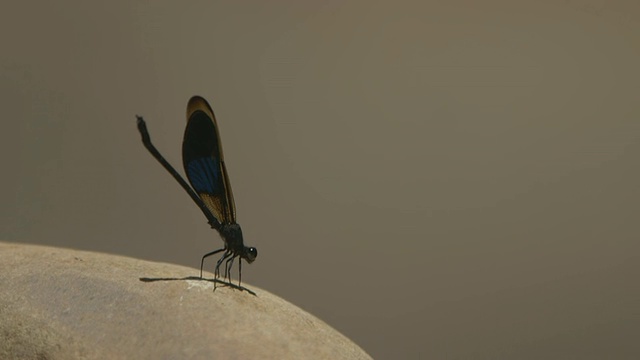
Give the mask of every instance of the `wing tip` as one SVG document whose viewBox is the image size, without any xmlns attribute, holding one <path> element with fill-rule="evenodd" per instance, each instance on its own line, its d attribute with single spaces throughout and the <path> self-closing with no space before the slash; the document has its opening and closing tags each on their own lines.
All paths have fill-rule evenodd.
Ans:
<svg viewBox="0 0 640 360">
<path fill-rule="evenodd" d="M 213 119 L 215 119 L 215 117 L 212 109 L 208 102 L 201 96 L 196 95 L 192 96 L 188 102 L 187 109 L 187 122 L 193 113 L 199 110 L 204 112 Z"/>
</svg>

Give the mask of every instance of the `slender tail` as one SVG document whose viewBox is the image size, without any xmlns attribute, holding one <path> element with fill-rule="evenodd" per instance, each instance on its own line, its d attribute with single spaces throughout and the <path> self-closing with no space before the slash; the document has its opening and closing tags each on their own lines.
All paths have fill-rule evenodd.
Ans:
<svg viewBox="0 0 640 360">
<path fill-rule="evenodd" d="M 189 195 L 191 198 L 201 210 L 213 228 L 217 230 L 220 228 L 220 223 L 213 215 L 201 199 L 182 177 L 160 153 L 152 143 L 145 122 L 141 116 L 136 115 L 137 121 L 137 126 L 142 138 L 142 141 L 145 147 L 153 156 L 176 180 Z"/>
</svg>

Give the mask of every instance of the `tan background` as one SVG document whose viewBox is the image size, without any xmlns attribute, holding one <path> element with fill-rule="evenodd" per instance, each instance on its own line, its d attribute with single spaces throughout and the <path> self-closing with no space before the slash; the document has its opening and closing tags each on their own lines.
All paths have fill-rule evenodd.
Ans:
<svg viewBox="0 0 640 360">
<path fill-rule="evenodd" d="M 197 93 L 209 99 L 217 114 L 245 241 L 259 249 L 258 261 L 244 268 L 243 278 L 308 310 L 353 339 L 375 358 L 567 359 L 638 358 L 640 325 L 640 222 L 638 218 L 640 198 L 640 6 L 637 1 L 443 1 L 438 4 L 402 1 L 176 2 L 80 1 L 3 4 L 0 14 L 0 161 L 2 165 L 0 239 L 94 250 L 198 267 L 200 256 L 222 244 L 191 200 L 141 146 L 133 115 L 144 115 L 157 148 L 182 172 L 180 152 L 186 101 Z"/>
</svg>

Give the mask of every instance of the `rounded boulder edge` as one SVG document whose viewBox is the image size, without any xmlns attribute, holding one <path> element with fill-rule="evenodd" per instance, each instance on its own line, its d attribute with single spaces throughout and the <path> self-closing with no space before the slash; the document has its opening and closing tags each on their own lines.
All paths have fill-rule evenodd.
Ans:
<svg viewBox="0 0 640 360">
<path fill-rule="evenodd" d="M 178 359 L 245 358 L 262 359 L 372 359 L 360 347 L 319 319 L 269 292 L 243 283 L 243 289 L 218 285 L 214 293 L 214 281 L 198 278 L 199 271 L 184 266 L 146 261 L 122 256 L 60 248 L 0 242 L 0 348 L 0 358 L 42 359 L 169 358 Z"/>
</svg>

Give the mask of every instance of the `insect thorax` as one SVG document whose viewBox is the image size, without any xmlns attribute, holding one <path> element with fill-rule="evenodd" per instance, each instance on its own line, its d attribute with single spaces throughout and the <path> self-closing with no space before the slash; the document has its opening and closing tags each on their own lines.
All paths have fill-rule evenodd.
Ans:
<svg viewBox="0 0 640 360">
<path fill-rule="evenodd" d="M 228 249 L 232 251 L 240 251 L 244 247 L 242 231 L 240 225 L 236 223 L 232 224 L 224 224 L 221 226 L 220 233 L 227 246 Z"/>
</svg>

